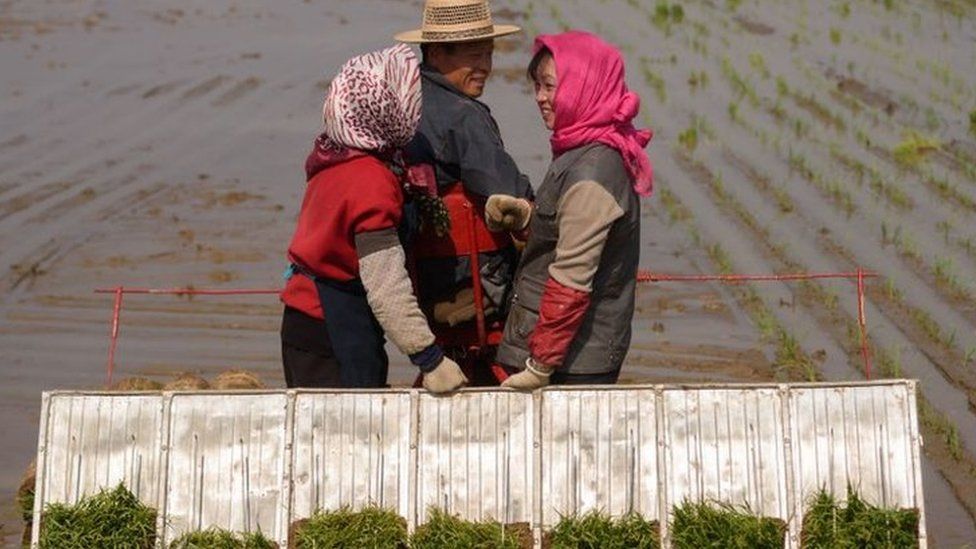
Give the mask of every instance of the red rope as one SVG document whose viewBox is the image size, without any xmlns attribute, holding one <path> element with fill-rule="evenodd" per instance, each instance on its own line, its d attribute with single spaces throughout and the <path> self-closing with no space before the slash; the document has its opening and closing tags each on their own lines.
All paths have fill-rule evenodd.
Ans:
<svg viewBox="0 0 976 549">
<path fill-rule="evenodd" d="M 710 275 L 679 275 L 655 273 L 648 271 L 638 271 L 637 282 L 687 281 L 693 281 L 697 282 L 704 281 L 740 282 L 749 281 L 782 281 L 824 279 L 856 279 L 860 277 L 871 278 L 877 277 L 877 274 L 858 270 L 860 272 L 850 273 L 795 273 L 767 275 L 745 274 Z"/>
<path fill-rule="evenodd" d="M 647 271 L 638 271 L 636 279 L 638 283 L 655 282 L 686 281 L 697 282 L 716 281 L 733 283 L 751 281 L 787 281 L 821 279 L 856 279 L 858 298 L 858 320 L 861 346 L 866 378 L 871 380 L 871 364 L 866 332 L 864 279 L 879 277 L 876 273 L 867 272 L 859 267 L 855 273 L 794 273 L 767 275 L 761 274 L 687 275 L 664 274 Z M 107 380 L 110 385 L 114 368 L 114 360 L 120 326 L 120 318 L 124 294 L 173 295 L 207 295 L 218 296 L 241 295 L 276 295 L 281 293 L 281 289 L 236 289 L 226 290 L 183 288 L 131 288 L 119 286 L 114 288 L 101 288 L 93 290 L 98 294 L 111 293 L 115 295 L 107 371 Z"/>
<path fill-rule="evenodd" d="M 261 295 L 280 294 L 282 289 L 251 289 L 223 290 L 184 288 L 159 289 L 155 288 L 132 288 L 127 287 L 121 288 L 125 293 L 140 294 L 165 295 Z M 93 290 L 96 293 L 115 293 L 118 289 L 109 289 L 101 288 Z"/>
</svg>

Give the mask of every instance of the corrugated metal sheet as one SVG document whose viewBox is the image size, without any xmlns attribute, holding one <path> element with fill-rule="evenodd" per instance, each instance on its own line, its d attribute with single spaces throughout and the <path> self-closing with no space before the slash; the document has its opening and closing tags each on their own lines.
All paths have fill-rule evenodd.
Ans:
<svg viewBox="0 0 976 549">
<path fill-rule="evenodd" d="M 377 393 L 361 392 L 300 393 L 296 396 L 294 426 L 292 515 L 298 517 L 309 517 L 316 509 L 336 509 L 346 506 L 356 509 L 372 504 L 394 509 L 404 517 L 411 517 L 412 505 L 410 500 L 411 424 L 412 395 L 407 391 Z"/>
<path fill-rule="evenodd" d="M 491 390 L 466 392 L 449 397 L 439 397 L 424 393 L 419 396 L 417 483 L 417 525 L 425 522 L 429 506 L 434 506 L 473 520 L 495 519 L 504 523 L 532 522 L 532 508 L 535 417 L 532 394 Z"/>
<path fill-rule="evenodd" d="M 36 488 L 41 500 L 69 503 L 76 503 L 81 497 L 95 493 L 102 487 L 113 487 L 123 481 L 135 495 L 144 501 L 156 503 L 158 496 L 158 481 L 160 477 L 160 435 L 163 407 L 159 396 L 134 396 L 123 398 L 100 394 L 84 395 L 67 394 L 45 398 L 45 408 L 51 420 L 41 425 L 39 470 L 44 470 L 43 483 Z"/>
<path fill-rule="evenodd" d="M 34 525 L 47 502 L 75 502 L 82 496 L 124 481 L 143 501 L 160 509 L 160 545 L 188 531 L 216 526 L 238 531 L 261 531 L 285 546 L 290 524 L 318 510 L 376 504 L 397 510 L 412 528 L 425 521 L 429 506 L 437 506 L 468 519 L 531 523 L 537 537 L 564 516 L 600 508 L 617 516 L 634 510 L 661 523 L 666 542 L 670 509 L 684 500 L 712 500 L 741 505 L 788 522 L 787 547 L 797 547 L 805 503 L 820 486 L 842 496 L 849 482 L 871 503 L 922 510 L 921 535 L 925 547 L 924 515 L 914 381 L 837 384 L 551 388 L 532 394 L 498 390 L 467 390 L 450 397 L 436 397 L 417 390 L 127 394 L 54 392 L 43 395 Z"/>
<path fill-rule="evenodd" d="M 163 543 L 167 544 L 186 532 L 206 529 L 211 525 L 219 525 L 232 531 L 247 532 L 259 531 L 272 538 L 284 541 L 287 537 L 287 524 L 281 524 L 278 509 L 286 505 L 287 492 L 283 487 L 288 397 L 282 392 L 266 394 L 243 394 L 221 397 L 204 394 L 182 394 L 173 396 L 169 405 L 167 446 L 168 452 L 165 498 L 160 506 L 165 526 Z"/>
<path fill-rule="evenodd" d="M 663 415 L 665 508 L 670 509 L 686 501 L 717 501 L 745 506 L 761 515 L 789 521 L 790 509 L 787 499 L 788 487 L 782 404 L 778 388 L 721 388 L 696 390 L 668 389 L 663 392 Z"/>
<path fill-rule="evenodd" d="M 923 509 L 923 499 L 915 391 L 886 385 L 854 387 L 827 388 L 803 387 L 793 389 L 789 394 L 790 434 L 793 444 L 793 463 L 795 474 L 795 513 L 802 514 L 804 506 L 819 489 L 823 488 L 845 500 L 848 484 L 867 500 L 884 506 Z M 924 536 L 924 512 L 920 529 Z"/>
<path fill-rule="evenodd" d="M 634 390 L 629 387 L 597 391 L 549 390 L 542 393 L 541 428 L 541 520 L 543 528 L 553 527 L 562 517 L 601 509 L 618 516 L 633 511 L 656 519 L 659 515 L 659 491 L 657 439 L 657 410 L 658 396 L 654 390 Z"/>
</svg>

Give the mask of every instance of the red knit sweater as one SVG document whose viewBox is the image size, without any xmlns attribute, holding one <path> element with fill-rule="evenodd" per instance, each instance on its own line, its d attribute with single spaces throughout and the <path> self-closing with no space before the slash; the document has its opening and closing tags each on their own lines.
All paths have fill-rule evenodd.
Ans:
<svg viewBox="0 0 976 549">
<path fill-rule="evenodd" d="M 340 281 L 347 281 L 359 277 L 359 264 L 354 242 L 355 234 L 396 227 L 402 216 L 403 196 L 398 179 L 383 162 L 372 156 L 362 155 L 334 163 L 324 162 L 310 169 L 308 182 L 294 235 L 288 250 L 288 261 L 301 265 L 319 276 Z M 280 299 L 287 305 L 316 318 L 324 318 L 316 288 L 308 277 L 297 274 L 289 279 Z"/>
</svg>

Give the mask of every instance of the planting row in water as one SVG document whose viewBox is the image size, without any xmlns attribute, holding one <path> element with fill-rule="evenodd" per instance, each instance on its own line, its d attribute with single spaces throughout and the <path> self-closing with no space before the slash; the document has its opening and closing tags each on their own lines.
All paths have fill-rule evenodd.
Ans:
<svg viewBox="0 0 976 549">
<path fill-rule="evenodd" d="M 436 509 L 430 509 L 428 521 L 409 534 L 406 520 L 390 510 L 368 507 L 358 511 L 344 509 L 316 512 L 312 517 L 295 522 L 290 530 L 291 546 L 300 549 L 345 548 L 366 547 L 400 549 L 485 548 L 518 549 L 534 547 L 533 532 L 527 523 L 504 525 L 494 521 L 470 522 Z M 39 547 L 65 549 L 100 547 L 144 549 L 155 547 L 157 511 L 141 502 L 122 485 L 84 498 L 76 505 L 50 504 L 44 509 Z M 849 489 L 845 505 L 823 490 L 813 498 L 802 525 L 802 546 L 811 548 L 854 547 L 900 548 L 917 546 L 918 511 L 882 509 L 868 504 Z M 757 516 L 746 508 L 723 504 L 686 502 L 674 508 L 671 535 L 674 548 L 724 547 L 783 548 L 787 524 L 780 519 Z M 659 524 L 634 513 L 617 518 L 595 511 L 579 516 L 565 517 L 542 537 L 543 548 L 652 549 L 660 546 Z M 240 534 L 214 528 L 188 533 L 168 545 L 172 549 L 273 549 L 279 547 L 260 532 Z"/>
</svg>

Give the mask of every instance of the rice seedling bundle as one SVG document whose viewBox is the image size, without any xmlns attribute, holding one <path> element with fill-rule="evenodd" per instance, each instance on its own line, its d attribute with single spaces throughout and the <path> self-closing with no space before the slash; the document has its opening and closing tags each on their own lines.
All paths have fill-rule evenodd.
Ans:
<svg viewBox="0 0 976 549">
<path fill-rule="evenodd" d="M 95 547 L 110 547 L 118 549 L 147 549 L 155 547 L 157 510 L 141 503 L 121 482 L 114 490 L 102 490 L 96 494 L 85 497 L 75 505 L 51 504 L 46 507 L 42 515 L 39 542 L 41 548 L 62 549 L 89 549 Z"/>
<path fill-rule="evenodd" d="M 164 385 L 162 390 L 171 391 L 186 391 L 205 390 L 210 389 L 210 384 L 204 379 L 191 373 L 182 373 Z"/>
<path fill-rule="evenodd" d="M 508 528 L 496 521 L 473 522 L 464 520 L 439 509 L 430 509 L 429 520 L 424 524 L 419 526 L 411 538 L 411 548 L 418 549 L 517 549 L 532 546 L 531 531 Z"/>
<path fill-rule="evenodd" d="M 803 519 L 801 538 L 801 546 L 805 548 L 888 548 L 892 549 L 918 547 L 918 512 L 914 509 L 887 509 L 868 504 L 849 487 L 846 505 L 839 504 L 834 496 L 822 490 L 814 497 L 810 506 Z"/>
<path fill-rule="evenodd" d="M 770 549 L 783 547 L 786 524 L 780 519 L 757 516 L 747 508 L 741 508 L 723 503 L 712 504 L 703 502 L 696 503 L 687 501 L 673 509 L 674 518 L 671 529 L 673 547 L 678 549 L 705 548 Z"/>
<path fill-rule="evenodd" d="M 162 389 L 163 385 L 161 383 L 142 377 L 127 377 L 115 383 L 109 387 L 109 391 L 118 391 L 122 392 L 133 391 L 157 391 Z"/>
<path fill-rule="evenodd" d="M 330 549 L 368 547 L 375 549 L 407 549 L 409 540 L 405 520 L 393 511 L 376 507 L 368 507 L 359 511 L 343 508 L 333 511 L 318 511 L 311 517 L 302 521 L 294 528 L 292 537 L 295 549 Z"/>
<path fill-rule="evenodd" d="M 543 547 L 559 549 L 657 549 L 660 545 L 658 522 L 646 520 L 638 514 L 629 514 L 614 520 L 608 514 L 598 511 L 591 511 L 583 515 L 572 517 L 565 517 L 545 536 Z"/>
<path fill-rule="evenodd" d="M 277 549 L 277 544 L 269 540 L 259 532 L 243 534 L 237 534 L 220 528 L 212 528 L 204 531 L 187 533 L 170 544 L 170 549 Z"/>
<path fill-rule="evenodd" d="M 264 385 L 256 375 L 250 372 L 242 370 L 227 370 L 219 374 L 213 381 L 212 388 L 216 390 L 239 390 L 262 389 L 266 387 Z"/>
</svg>

